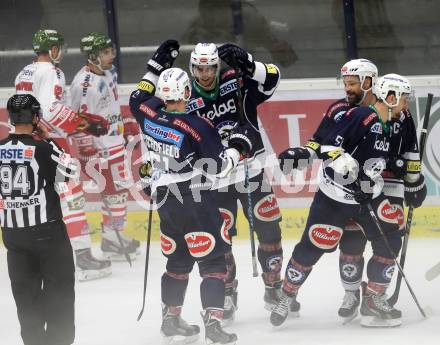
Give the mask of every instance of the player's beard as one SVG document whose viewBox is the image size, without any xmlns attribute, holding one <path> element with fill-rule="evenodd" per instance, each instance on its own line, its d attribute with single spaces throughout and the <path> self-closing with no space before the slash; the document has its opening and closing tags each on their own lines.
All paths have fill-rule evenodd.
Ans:
<svg viewBox="0 0 440 345">
<path fill-rule="evenodd" d="M 355 105 L 359 104 L 362 100 L 362 93 L 360 94 L 358 94 L 354 92 L 347 92 L 346 94 L 346 98 L 347 102 L 351 104 L 351 105 Z"/>
</svg>

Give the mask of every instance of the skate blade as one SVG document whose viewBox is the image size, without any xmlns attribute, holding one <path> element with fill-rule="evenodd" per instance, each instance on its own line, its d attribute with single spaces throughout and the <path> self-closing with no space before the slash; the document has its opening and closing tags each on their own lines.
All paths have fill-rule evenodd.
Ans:
<svg viewBox="0 0 440 345">
<path fill-rule="evenodd" d="M 386 328 L 399 327 L 402 323 L 401 319 L 381 319 L 374 316 L 362 316 L 361 323 L 360 323 L 362 327 L 371 328 Z"/>
<path fill-rule="evenodd" d="M 197 341 L 199 337 L 199 334 L 195 334 L 191 336 L 176 335 L 172 336 L 165 336 L 162 332 L 163 339 L 162 343 L 165 345 L 182 345 L 191 343 Z"/>
<path fill-rule="evenodd" d="M 288 317 L 291 318 L 299 318 L 300 316 L 300 315 L 299 311 L 289 311 Z"/>
<path fill-rule="evenodd" d="M 126 262 L 127 260 L 124 254 L 120 254 L 111 252 L 103 252 L 103 255 L 105 258 L 114 262 Z M 131 261 L 135 261 L 137 257 L 137 253 L 135 252 L 128 254 L 130 258 Z"/>
<path fill-rule="evenodd" d="M 226 343 L 214 342 L 211 340 L 207 338 L 206 341 L 205 339 L 207 345 L 234 345 L 236 344 L 236 340 Z"/>
<path fill-rule="evenodd" d="M 274 310 L 275 305 L 267 302 L 265 302 L 265 304 L 264 309 L 268 311 L 272 312 L 273 308 Z"/>
<path fill-rule="evenodd" d="M 104 278 L 109 276 L 112 274 L 111 267 L 109 267 L 104 269 L 98 270 L 81 270 L 77 271 L 77 278 L 79 282 L 83 282 L 95 280 Z"/>
<path fill-rule="evenodd" d="M 350 316 L 346 317 L 342 317 L 343 322 L 341 323 L 344 325 L 348 324 L 349 323 L 353 320 L 358 316 L 358 310 L 357 310 Z"/>
<path fill-rule="evenodd" d="M 222 319 L 220 323 L 223 328 L 230 326 L 234 321 L 235 319 L 235 315 L 230 318 L 224 319 Z"/>
</svg>

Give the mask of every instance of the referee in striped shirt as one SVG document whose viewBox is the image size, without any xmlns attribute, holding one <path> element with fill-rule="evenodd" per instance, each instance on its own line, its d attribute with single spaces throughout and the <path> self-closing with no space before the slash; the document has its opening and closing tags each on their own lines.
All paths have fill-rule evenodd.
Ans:
<svg viewBox="0 0 440 345">
<path fill-rule="evenodd" d="M 58 184 L 76 176 L 77 169 L 70 156 L 66 154 L 52 141 L 47 136 L 47 132 L 39 121 L 40 104 L 31 94 L 13 95 L 8 101 L 7 106 L 11 124 L 15 126 L 15 133 L 11 133 L 7 138 L 0 141 L 0 214 L 3 242 L 7 250 L 7 264 L 13 295 L 16 303 L 18 316 L 21 327 L 21 336 L 25 345 L 69 345 L 73 343 L 75 334 L 74 315 L 74 264 L 72 250 L 62 215 L 60 201 L 57 191 Z"/>
</svg>

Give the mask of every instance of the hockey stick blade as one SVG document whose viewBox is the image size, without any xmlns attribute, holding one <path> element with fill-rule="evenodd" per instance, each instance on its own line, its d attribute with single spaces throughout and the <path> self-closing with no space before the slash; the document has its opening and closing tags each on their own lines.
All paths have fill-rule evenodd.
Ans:
<svg viewBox="0 0 440 345">
<path fill-rule="evenodd" d="M 431 281 L 438 277 L 440 274 L 440 262 L 439 262 L 428 270 L 425 274 L 425 276 L 426 280 Z"/>
</svg>

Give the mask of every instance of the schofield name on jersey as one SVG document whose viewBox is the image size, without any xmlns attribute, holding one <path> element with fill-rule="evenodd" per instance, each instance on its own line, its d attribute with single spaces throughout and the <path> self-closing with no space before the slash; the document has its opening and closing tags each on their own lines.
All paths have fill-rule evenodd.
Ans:
<svg viewBox="0 0 440 345">
<path fill-rule="evenodd" d="M 143 139 L 145 144 L 149 150 L 159 153 L 161 153 L 167 156 L 175 158 L 179 158 L 180 156 L 180 149 L 174 145 L 164 143 L 156 141 L 155 139 L 148 135 L 144 134 L 143 135 Z"/>
<path fill-rule="evenodd" d="M 236 90 L 237 90 L 237 84 L 236 79 L 233 79 L 221 85 L 220 84 L 219 91 L 220 96 L 224 96 L 225 95 Z"/>
<path fill-rule="evenodd" d="M 3 146 L 0 150 L 0 160 L 32 160 L 32 159 L 34 155 L 34 147 L 17 148 L 17 146 Z"/>
<path fill-rule="evenodd" d="M 156 124 L 144 118 L 144 129 L 145 133 L 152 137 L 162 141 L 168 142 L 180 148 L 182 144 L 184 138 L 184 134 L 172 128 Z"/>
<path fill-rule="evenodd" d="M 220 117 L 225 114 L 231 113 L 235 113 L 237 110 L 234 99 L 230 98 L 227 102 L 219 104 L 218 106 L 215 104 L 212 105 L 212 110 L 209 111 L 205 113 L 200 113 L 199 109 L 196 114 L 200 117 L 209 118 L 207 119 L 212 120 L 217 117 Z"/>
</svg>

